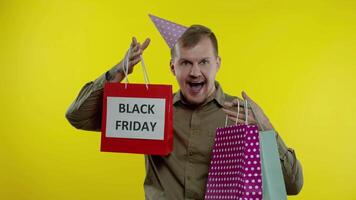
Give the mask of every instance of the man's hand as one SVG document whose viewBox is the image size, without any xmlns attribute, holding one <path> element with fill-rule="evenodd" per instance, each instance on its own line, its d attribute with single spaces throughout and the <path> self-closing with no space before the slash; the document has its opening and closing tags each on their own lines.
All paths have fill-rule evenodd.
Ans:
<svg viewBox="0 0 356 200">
<path fill-rule="evenodd" d="M 263 131 L 274 130 L 273 126 L 270 122 L 268 118 L 263 111 L 259 105 L 255 102 L 243 91 L 242 94 L 243 98 L 248 102 L 251 107 L 255 118 L 258 123 L 259 129 Z"/>
<path fill-rule="evenodd" d="M 125 76 L 124 72 L 124 68 L 127 63 L 128 65 L 128 74 L 132 74 L 134 66 L 141 61 L 141 56 L 146 48 L 147 48 L 150 42 L 149 38 L 146 39 L 142 45 L 138 42 L 137 41 L 135 37 L 133 37 L 132 40 L 130 47 L 125 56 L 123 60 L 122 60 L 115 66 L 117 70 L 116 69 L 117 73 L 114 75 L 114 79 L 110 81 L 113 82 L 121 82 Z"/>
<path fill-rule="evenodd" d="M 248 124 L 257 124 L 259 128 L 259 130 L 267 131 L 268 130 L 272 130 L 274 129 L 268 118 L 258 104 L 251 99 L 245 92 L 242 92 L 242 95 L 245 101 L 246 99 L 248 103 L 251 107 L 251 109 L 249 109 L 248 120 Z M 238 102 L 237 104 L 238 99 L 236 99 L 232 102 L 225 102 L 225 108 L 223 109 L 231 120 L 236 121 L 237 112 L 230 109 L 234 108 L 235 111 L 238 104 Z M 244 102 L 240 100 L 239 102 L 240 106 L 240 112 L 238 116 L 238 123 L 245 123 L 245 119 Z"/>
<path fill-rule="evenodd" d="M 133 68 L 137 63 L 141 61 L 141 56 L 143 52 L 148 46 L 150 42 L 150 40 L 151 39 L 147 38 L 142 45 L 138 42 L 137 41 L 135 37 L 134 38 L 133 36 L 132 41 L 130 48 L 127 52 L 124 59 L 125 62 L 125 59 L 128 59 L 128 74 L 131 74 L 133 70 Z"/>
<path fill-rule="evenodd" d="M 245 103 L 243 100 L 235 99 L 233 101 L 229 102 L 225 102 L 224 105 L 223 111 L 227 114 L 228 118 L 233 121 L 238 123 L 239 124 L 243 124 L 246 122 L 245 107 Z M 256 124 L 256 121 L 254 117 L 251 109 L 249 109 L 248 112 L 248 116 L 247 120 L 248 124 Z"/>
</svg>

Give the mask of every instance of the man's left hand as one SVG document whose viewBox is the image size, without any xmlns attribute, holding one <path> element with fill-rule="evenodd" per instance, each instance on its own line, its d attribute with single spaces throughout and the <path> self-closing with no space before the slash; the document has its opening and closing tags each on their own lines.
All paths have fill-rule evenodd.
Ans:
<svg viewBox="0 0 356 200">
<path fill-rule="evenodd" d="M 270 130 L 274 130 L 274 129 L 268 118 L 264 113 L 260 106 L 254 101 L 244 92 L 242 92 L 242 96 L 248 103 L 251 107 L 253 113 L 249 112 L 248 119 L 248 123 L 251 124 L 257 124 L 259 129 L 265 131 Z M 231 110 L 233 109 L 230 108 L 236 107 L 240 104 L 240 111 L 238 119 L 238 123 L 244 123 L 245 118 L 244 103 L 245 102 L 240 101 L 237 99 L 233 100 L 235 101 L 229 102 L 225 102 L 225 106 L 222 110 L 227 114 L 230 119 L 236 121 L 237 112 Z M 250 108 L 249 111 L 251 111 Z"/>
<path fill-rule="evenodd" d="M 274 130 L 273 126 L 266 115 L 265 114 L 260 106 L 254 101 L 243 91 L 242 94 L 243 97 L 248 103 L 251 107 L 255 118 L 258 123 L 259 129 L 264 131 L 273 130 Z"/>
</svg>

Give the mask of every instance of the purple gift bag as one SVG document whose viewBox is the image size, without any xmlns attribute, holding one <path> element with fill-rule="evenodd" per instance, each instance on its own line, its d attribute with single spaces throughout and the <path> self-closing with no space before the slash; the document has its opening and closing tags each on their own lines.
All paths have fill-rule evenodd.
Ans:
<svg viewBox="0 0 356 200">
<path fill-rule="evenodd" d="M 262 200 L 263 193 L 262 190 L 262 176 L 260 154 L 259 134 L 257 125 L 249 125 L 245 124 L 239 124 L 217 129 L 211 159 L 205 196 L 205 200 L 229 200 L 233 199 L 240 200 Z"/>
</svg>

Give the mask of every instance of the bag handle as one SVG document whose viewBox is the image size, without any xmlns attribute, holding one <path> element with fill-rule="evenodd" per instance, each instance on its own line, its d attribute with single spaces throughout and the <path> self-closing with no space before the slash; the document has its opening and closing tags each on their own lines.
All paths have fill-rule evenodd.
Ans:
<svg viewBox="0 0 356 200">
<path fill-rule="evenodd" d="M 132 48 L 131 50 L 131 45 L 128 51 L 126 57 L 125 55 L 124 67 L 124 71 L 123 69 L 125 76 L 125 89 L 127 89 L 127 84 L 129 83 L 128 76 L 128 72 L 129 58 L 128 60 L 130 53 L 131 55 Z M 140 56 L 142 69 L 144 74 L 144 79 L 147 91 L 148 89 L 148 84 L 150 84 L 147 71 L 145 65 L 144 60 L 141 54 Z"/>
<path fill-rule="evenodd" d="M 248 125 L 248 104 L 247 100 L 244 100 L 244 104 L 245 116 L 245 125 Z M 240 102 L 237 98 L 237 114 L 235 124 L 236 126 L 238 122 L 238 118 L 240 110 Z M 228 116 L 227 114 L 226 116 L 225 123 L 225 127 L 227 126 Z"/>
<path fill-rule="evenodd" d="M 245 116 L 245 125 L 248 125 L 248 103 L 246 99 L 244 102 Z"/>
<path fill-rule="evenodd" d="M 252 109 L 253 114 L 255 117 L 258 127 L 260 127 L 261 131 L 265 131 L 264 125 L 263 127 L 262 124 L 260 120 L 261 119 L 255 116 L 256 111 L 252 105 L 251 107 L 251 111 Z"/>
</svg>

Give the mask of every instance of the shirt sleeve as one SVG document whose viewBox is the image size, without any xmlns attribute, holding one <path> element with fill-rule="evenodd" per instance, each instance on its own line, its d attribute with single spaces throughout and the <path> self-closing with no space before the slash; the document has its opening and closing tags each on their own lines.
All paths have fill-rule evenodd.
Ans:
<svg viewBox="0 0 356 200">
<path fill-rule="evenodd" d="M 295 195 L 299 193 L 300 192 L 303 185 L 303 177 L 302 168 L 300 163 L 297 159 L 295 152 L 293 149 L 287 147 L 277 132 L 276 137 L 278 148 L 279 155 L 281 163 L 282 170 L 287 193 L 289 195 Z"/>
<path fill-rule="evenodd" d="M 297 158 L 294 150 L 290 148 L 287 147 L 282 139 L 276 131 L 276 138 L 281 165 L 283 175 L 286 188 L 287 195 L 294 195 L 298 194 L 301 190 L 303 185 L 303 177 L 302 168 L 300 163 Z M 262 127 L 260 122 L 256 116 L 257 123 L 261 126 L 258 128 Z M 251 113 L 255 113 L 252 107 L 251 108 Z"/>
<path fill-rule="evenodd" d="M 100 131 L 101 127 L 102 106 L 103 94 L 103 88 L 106 82 L 110 81 L 115 73 L 116 67 L 114 67 L 108 71 L 104 74 L 97 78 L 96 80 L 86 83 L 80 91 L 78 95 L 72 104 L 71 104 L 66 113 L 66 117 L 70 124 L 74 126 L 75 128 L 80 129 L 94 131 Z"/>
</svg>

